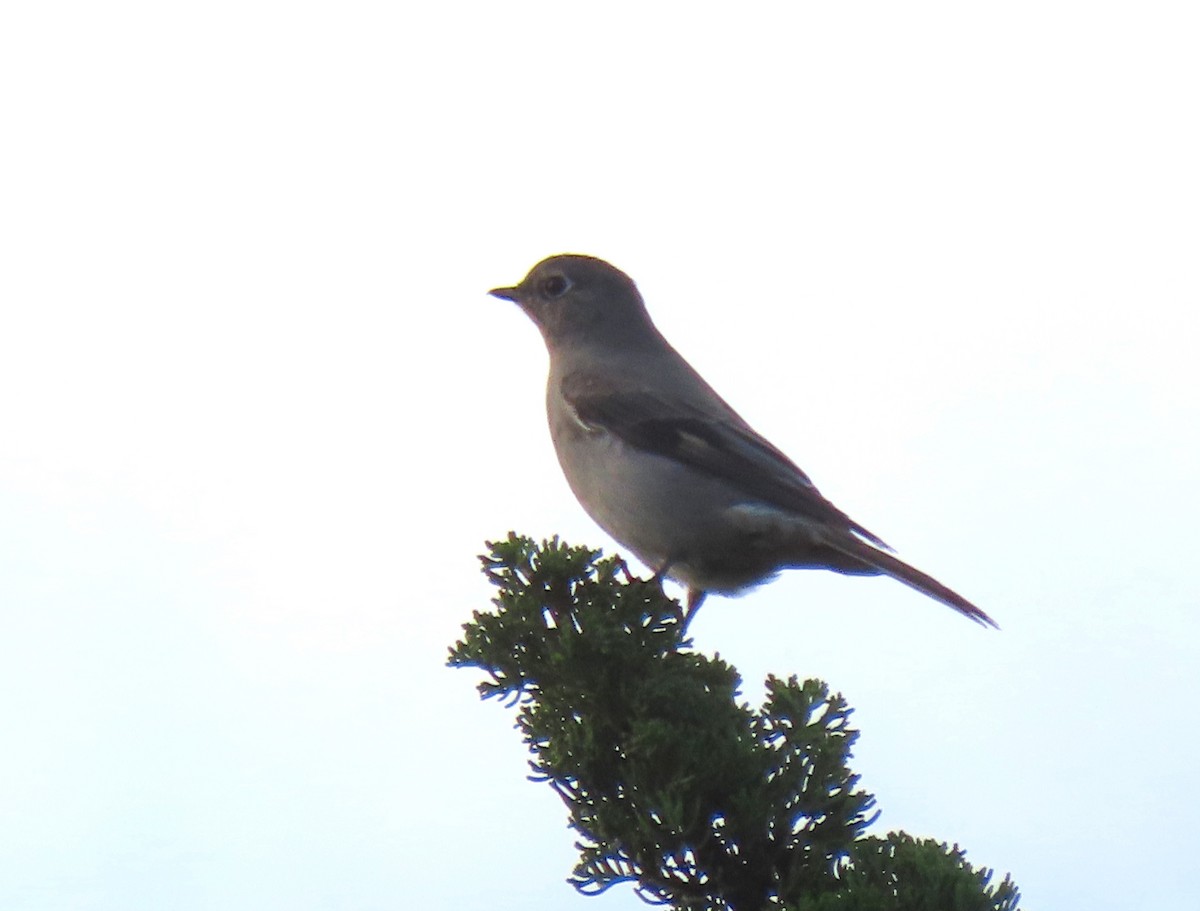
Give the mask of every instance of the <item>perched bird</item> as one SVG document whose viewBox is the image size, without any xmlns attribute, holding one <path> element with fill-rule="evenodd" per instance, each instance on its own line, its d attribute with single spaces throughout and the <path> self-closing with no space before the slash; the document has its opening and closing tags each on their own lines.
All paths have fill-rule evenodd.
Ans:
<svg viewBox="0 0 1200 911">
<path fill-rule="evenodd" d="M 731 594 L 767 580 L 784 568 L 822 568 L 853 575 L 887 574 L 981 624 L 997 626 L 985 612 L 938 581 L 891 555 L 887 544 L 825 499 L 802 470 L 746 423 L 673 348 L 654 326 L 633 280 L 606 261 L 583 255 L 556 255 L 537 264 L 519 285 L 492 289 L 489 294 L 517 303 L 540 329 L 550 356 L 547 403 L 550 432 L 566 480 L 585 510 L 609 534 L 651 568 L 659 579 L 670 577 L 688 586 L 686 621 L 691 619 L 707 591 Z"/>
</svg>

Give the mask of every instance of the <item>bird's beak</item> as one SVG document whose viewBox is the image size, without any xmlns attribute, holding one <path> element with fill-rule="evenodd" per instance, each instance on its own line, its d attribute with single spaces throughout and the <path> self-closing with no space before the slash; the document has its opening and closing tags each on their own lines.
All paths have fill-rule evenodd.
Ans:
<svg viewBox="0 0 1200 911">
<path fill-rule="evenodd" d="M 493 296 L 514 302 L 518 300 L 518 287 L 501 287 L 492 289 L 488 293 Z"/>
</svg>

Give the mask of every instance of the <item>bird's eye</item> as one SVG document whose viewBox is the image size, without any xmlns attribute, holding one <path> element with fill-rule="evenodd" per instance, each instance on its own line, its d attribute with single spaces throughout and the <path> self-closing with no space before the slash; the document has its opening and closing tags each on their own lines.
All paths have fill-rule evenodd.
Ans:
<svg viewBox="0 0 1200 911">
<path fill-rule="evenodd" d="M 571 284 L 567 278 L 560 274 L 555 274 L 547 277 L 541 281 L 539 289 L 543 297 L 548 299 L 552 299 L 560 297 L 570 288 Z"/>
</svg>

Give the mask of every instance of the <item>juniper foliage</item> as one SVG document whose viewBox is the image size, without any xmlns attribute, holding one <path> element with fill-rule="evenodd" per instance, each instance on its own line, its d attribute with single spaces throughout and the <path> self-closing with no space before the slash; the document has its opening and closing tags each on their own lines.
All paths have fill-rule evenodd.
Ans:
<svg viewBox="0 0 1200 911">
<path fill-rule="evenodd" d="M 450 666 L 481 668 L 488 677 L 478 686 L 483 697 L 503 697 L 518 707 L 518 726 L 532 753 L 533 777 L 554 787 L 568 809 L 581 857 L 569 880 L 583 893 L 596 893 L 628 881 L 645 900 L 685 911 L 1016 911 L 1019 894 L 1010 877 L 993 886 L 991 869 L 974 869 L 957 847 L 893 832 L 881 837 L 864 835 L 877 815 L 874 797 L 861 789 L 848 763 L 858 732 L 849 725 L 850 707 L 819 680 L 767 678 L 765 703 L 758 710 L 739 700 L 740 676 L 726 661 L 697 653 L 683 634 L 679 606 L 654 582 L 633 578 L 620 560 L 552 539 L 541 544 L 512 533 L 482 557 L 485 573 L 498 590 L 492 612 L 476 612 L 450 655 Z"/>
</svg>

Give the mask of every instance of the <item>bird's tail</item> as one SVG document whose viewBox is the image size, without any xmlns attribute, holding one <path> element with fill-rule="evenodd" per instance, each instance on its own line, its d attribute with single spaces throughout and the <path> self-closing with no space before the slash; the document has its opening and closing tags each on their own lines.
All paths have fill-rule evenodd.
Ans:
<svg viewBox="0 0 1200 911">
<path fill-rule="evenodd" d="M 857 539 L 852 539 L 853 543 L 848 542 L 832 544 L 834 548 L 871 566 L 883 573 L 952 608 L 981 625 L 999 629 L 998 625 L 988 614 L 960 595 L 930 576 L 890 554 L 875 548 Z"/>
</svg>

